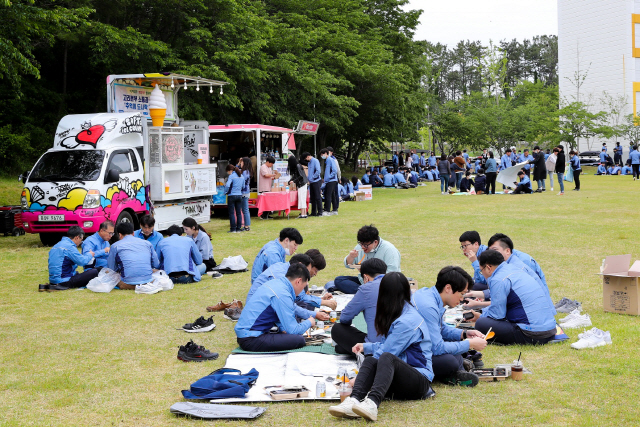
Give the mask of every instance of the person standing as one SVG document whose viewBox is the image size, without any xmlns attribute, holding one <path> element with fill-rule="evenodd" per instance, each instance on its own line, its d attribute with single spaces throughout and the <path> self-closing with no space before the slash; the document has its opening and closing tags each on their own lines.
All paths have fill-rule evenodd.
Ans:
<svg viewBox="0 0 640 427">
<path fill-rule="evenodd" d="M 244 231 L 250 231 L 251 222 L 249 208 L 250 186 L 251 179 L 253 178 L 253 170 L 251 160 L 247 157 L 243 157 L 240 161 L 239 165 L 242 173 L 242 177 L 244 181 L 244 184 L 242 188 L 242 197 L 241 201 L 244 227 L 240 227 Z"/>
<path fill-rule="evenodd" d="M 333 160 L 335 167 L 337 171 L 337 184 L 341 182 L 341 169 L 338 160 L 334 154 L 334 150 L 331 146 L 327 147 L 329 157 Z M 333 195 L 334 209 L 331 213 L 333 215 L 338 215 L 339 204 L 340 202 L 339 189 L 338 185 L 336 185 L 335 193 L 334 191 Z"/>
<path fill-rule="evenodd" d="M 228 178 L 225 184 L 225 193 L 227 196 L 227 201 L 230 223 L 230 228 L 229 233 L 233 233 L 242 232 L 242 189 L 244 185 L 244 179 L 240 170 L 236 167 L 232 165 L 227 165 L 226 170 Z"/>
<path fill-rule="evenodd" d="M 275 158 L 269 155 L 266 159 L 265 163 L 260 166 L 259 174 L 258 191 L 260 193 L 267 192 L 271 191 L 273 180 L 277 175 L 274 172 L 272 168 L 275 162 Z M 270 212 L 263 212 L 260 218 L 263 219 L 267 219 Z"/>
<path fill-rule="evenodd" d="M 570 152 L 571 160 L 570 162 L 573 173 L 575 185 L 574 191 L 580 191 L 580 177 L 581 169 L 580 160 L 576 151 L 572 149 Z"/>
<path fill-rule="evenodd" d="M 414 149 L 412 156 L 411 155 L 412 160 L 412 164 L 413 170 L 417 171 L 419 166 L 419 157 L 416 151 Z"/>
<path fill-rule="evenodd" d="M 288 170 L 290 177 L 289 183 L 295 184 L 297 189 L 298 201 L 297 207 L 301 212 L 298 218 L 307 218 L 307 199 L 308 179 L 303 167 L 299 163 L 295 156 L 291 155 L 288 159 Z"/>
<path fill-rule="evenodd" d="M 321 180 L 321 169 L 319 161 L 309 153 L 306 152 L 300 157 L 305 158 L 308 164 L 308 176 L 310 195 L 310 201 L 312 209 L 311 216 L 322 216 L 323 212 L 321 192 L 320 188 L 322 183 Z"/>
<path fill-rule="evenodd" d="M 631 152 L 630 153 L 629 157 L 631 161 L 631 164 L 633 172 L 633 180 L 640 179 L 640 151 L 638 151 L 638 146 L 634 145 Z"/>
<path fill-rule="evenodd" d="M 487 194 L 495 194 L 495 188 L 497 176 L 497 164 L 492 151 L 490 151 L 486 160 L 485 163 L 486 184 Z"/>
<path fill-rule="evenodd" d="M 553 149 L 553 153 L 548 156 L 545 161 L 545 165 L 548 172 L 549 177 L 551 186 L 551 191 L 555 190 L 554 189 L 554 181 L 553 176 L 555 172 L 555 168 L 557 160 L 557 155 L 559 151 L 557 147 Z"/>
<path fill-rule="evenodd" d="M 620 142 L 616 142 L 616 146 L 614 148 L 614 164 L 617 165 L 622 166 L 622 158 L 623 148 L 620 144 Z"/>
<path fill-rule="evenodd" d="M 533 158 L 529 160 L 529 164 L 533 164 L 534 168 L 533 175 L 534 180 L 537 182 L 537 188 L 536 192 L 541 192 L 546 191 L 545 184 L 546 177 L 547 171 L 545 163 L 544 152 L 540 150 L 540 146 L 535 146 Z"/>
<path fill-rule="evenodd" d="M 517 162 L 522 163 L 526 163 L 522 168 L 526 174 L 527 178 L 530 178 L 531 167 L 530 163 L 531 164 L 534 159 L 534 157 L 529 154 L 529 150 L 525 148 L 523 152 L 520 156 L 516 156 Z"/>
<path fill-rule="evenodd" d="M 557 195 L 564 195 L 564 179 L 565 167 L 566 161 L 563 146 L 560 144 L 557 148 L 558 152 L 557 153 L 557 157 L 555 169 L 556 176 L 560 187 L 560 191 Z"/>
<path fill-rule="evenodd" d="M 435 155 L 435 152 L 432 151 L 428 160 L 428 163 L 429 167 L 436 167 L 437 165 L 437 159 Z"/>
<path fill-rule="evenodd" d="M 441 185 L 441 194 L 447 194 L 449 187 L 449 179 L 451 174 L 450 165 L 445 154 L 442 154 L 439 163 L 438 161 L 437 169 L 440 175 Z"/>
<path fill-rule="evenodd" d="M 336 165 L 327 148 L 322 148 L 320 152 L 322 158 L 325 162 L 324 183 L 325 183 L 324 196 L 324 209 L 323 216 L 329 216 L 337 214 L 338 206 L 334 198 L 334 195 L 337 190 L 337 186 L 338 182 Z M 334 211 L 331 210 L 333 206 Z"/>
<path fill-rule="evenodd" d="M 508 148 L 503 156 L 502 156 L 499 170 L 501 171 L 506 169 L 512 166 L 512 158 L 511 154 L 512 152 L 510 148 Z M 503 191 L 506 187 L 503 183 Z"/>
<path fill-rule="evenodd" d="M 394 171 L 395 173 L 398 169 L 399 163 L 399 158 L 398 153 L 399 152 L 395 151 L 392 158 L 392 162 Z"/>
<path fill-rule="evenodd" d="M 456 153 L 456 157 L 453 160 L 454 165 L 452 165 L 452 168 L 455 169 L 455 183 L 456 189 L 460 190 L 460 184 L 466 170 L 466 164 L 465 160 L 462 156 L 462 153 L 459 149 Z"/>
</svg>

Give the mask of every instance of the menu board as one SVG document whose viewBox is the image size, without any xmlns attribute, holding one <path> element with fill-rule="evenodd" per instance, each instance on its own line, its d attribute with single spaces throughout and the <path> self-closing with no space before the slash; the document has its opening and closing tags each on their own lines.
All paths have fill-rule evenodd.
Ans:
<svg viewBox="0 0 640 427">
<path fill-rule="evenodd" d="M 208 194 L 212 195 L 216 193 L 216 167 L 209 167 L 211 168 L 190 169 L 185 167 L 184 174 L 184 191 L 185 195 L 193 195 Z"/>
</svg>

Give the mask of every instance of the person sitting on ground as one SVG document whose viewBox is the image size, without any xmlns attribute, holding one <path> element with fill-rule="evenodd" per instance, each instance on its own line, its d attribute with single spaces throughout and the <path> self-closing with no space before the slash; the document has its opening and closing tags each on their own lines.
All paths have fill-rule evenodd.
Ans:
<svg viewBox="0 0 640 427">
<path fill-rule="evenodd" d="M 316 249 L 310 249 L 304 254 L 297 254 L 292 256 L 289 262 L 276 263 L 260 274 L 251 286 L 245 301 L 248 302 L 258 289 L 267 282 L 276 278 L 285 277 L 287 271 L 291 264 L 300 263 L 306 266 L 309 271 L 310 279 L 316 276 L 319 271 L 325 268 L 326 262 L 323 255 Z M 300 294 L 296 295 L 296 316 L 301 319 L 305 319 L 309 317 L 313 317 L 323 321 L 329 319 L 328 314 L 321 311 L 317 312 L 313 309 L 324 305 L 333 309 L 337 308 L 337 303 L 332 297 L 331 293 L 326 293 L 323 298 L 307 294 L 306 287 Z"/>
<path fill-rule="evenodd" d="M 434 181 L 439 181 L 440 179 L 440 175 L 437 167 L 436 166 L 432 166 L 431 165 L 430 170 L 434 178 Z"/>
<path fill-rule="evenodd" d="M 358 232 L 357 237 L 358 245 L 345 257 L 344 264 L 346 268 L 355 269 L 360 269 L 362 262 L 374 258 L 381 259 L 387 264 L 387 272 L 400 271 L 401 256 L 399 252 L 392 243 L 380 238 L 378 230 L 374 225 L 363 226 Z M 347 294 L 355 294 L 363 281 L 362 276 L 337 276 L 334 281 L 334 285 L 337 290 Z"/>
<path fill-rule="evenodd" d="M 155 220 L 153 216 L 148 214 L 143 216 L 140 220 L 140 229 L 134 232 L 134 237 L 148 241 L 152 246 L 155 251 L 157 245 L 163 238 L 162 234 L 154 230 Z"/>
<path fill-rule="evenodd" d="M 296 251 L 298 246 L 303 243 L 303 238 L 297 229 L 293 228 L 285 228 L 280 231 L 279 238 L 269 242 L 263 246 L 257 255 L 252 266 L 251 277 L 251 283 L 253 283 L 260 273 L 264 272 L 267 268 L 276 263 L 285 261 L 285 256 L 293 255 Z"/>
<path fill-rule="evenodd" d="M 171 225 L 167 231 L 168 237 L 159 242 L 156 250 L 161 269 L 165 271 L 174 283 L 179 284 L 183 284 L 197 282 L 201 280 L 201 275 L 206 272 L 206 267 L 203 262 L 202 257 L 193 239 L 189 237 L 182 237 L 184 231 L 183 227 L 176 225 Z"/>
<path fill-rule="evenodd" d="M 375 321 L 380 282 L 384 276 L 387 270 L 387 265 L 382 259 L 373 258 L 363 262 L 360 271 L 360 275 L 363 279 L 363 284 L 358 289 L 354 297 L 341 312 L 340 321 L 333 326 L 331 332 L 331 337 L 336 344 L 335 349 L 336 353 L 354 355 L 352 349 L 357 343 L 368 342 L 379 342 L 383 338 L 377 334 L 375 326 Z M 364 318 L 367 326 L 367 333 L 361 331 L 351 325 L 353 319 L 361 312 L 364 314 Z"/>
<path fill-rule="evenodd" d="M 356 344 L 351 351 L 357 354 L 371 355 L 364 360 L 355 379 L 352 393 L 341 404 L 329 407 L 329 413 L 336 417 L 354 418 L 361 416 L 370 421 L 376 421 L 379 407 L 384 398 L 407 400 L 420 400 L 434 397 L 435 393 L 430 386 L 433 379 L 431 343 L 429 331 L 424 320 L 410 302 L 411 292 L 407 278 L 402 273 L 392 272 L 384 276 L 380 283 L 378 301 L 374 323 L 377 334 L 383 337 L 380 342 L 365 342 Z"/>
<path fill-rule="evenodd" d="M 616 166 L 609 167 L 607 171 L 608 174 L 611 175 L 620 175 L 621 173 L 621 169 L 618 165 L 614 165 Z"/>
<path fill-rule="evenodd" d="M 383 183 L 384 187 L 389 188 L 395 187 L 395 185 L 397 182 L 395 178 L 395 175 L 391 173 L 388 173 L 384 175 L 383 179 Z"/>
<path fill-rule="evenodd" d="M 48 257 L 49 285 L 45 285 L 43 290 L 54 291 L 60 291 L 75 288 L 85 287 L 91 279 L 97 277 L 98 273 L 97 269 L 88 269 L 82 273 L 76 273 L 77 266 L 86 266 L 92 264 L 94 257 L 94 252 L 90 250 L 84 254 L 79 254 L 78 247 L 82 243 L 84 236 L 84 231 L 78 226 L 71 226 L 64 237 L 55 245 L 50 249 Z"/>
<path fill-rule="evenodd" d="M 485 193 L 486 180 L 486 176 L 484 174 L 484 169 L 480 167 L 480 168 L 475 169 L 477 170 L 477 174 L 473 185 L 477 194 L 480 195 Z"/>
<path fill-rule="evenodd" d="M 420 179 L 420 177 L 418 173 L 414 170 L 412 171 L 410 171 L 408 176 L 408 180 L 411 185 L 415 187 L 418 183 Z"/>
<path fill-rule="evenodd" d="M 152 276 L 153 270 L 159 268 L 159 261 L 155 249 L 150 241 L 134 237 L 134 233 L 133 224 L 127 222 L 118 224 L 116 230 L 119 236 L 119 241 L 113 244 L 109 253 L 108 266 L 110 269 L 120 273 L 121 280 L 118 285 L 120 289 L 127 290 L 133 290 L 138 285 L 146 284 L 152 281 Z"/>
<path fill-rule="evenodd" d="M 532 194 L 531 180 L 526 176 L 525 172 L 521 170 L 517 173 L 520 180 L 520 183 L 514 182 L 516 186 L 512 194 Z"/>
<path fill-rule="evenodd" d="M 361 184 L 357 177 L 358 176 L 352 176 L 351 181 L 351 186 L 350 188 L 352 191 L 353 194 L 356 191 L 358 191 L 359 187 Z"/>
<path fill-rule="evenodd" d="M 101 223 L 101 224 L 97 233 L 95 233 L 82 242 L 82 253 L 85 254 L 92 252 L 96 262 L 92 265 L 87 267 L 100 269 L 107 266 L 108 255 L 110 248 L 109 240 L 114 236 L 114 223 L 108 219 Z"/>
<path fill-rule="evenodd" d="M 371 176 L 370 179 L 370 180 L 372 187 L 382 187 L 383 185 L 383 183 L 379 176 L 377 172 L 373 171 Z"/>
<path fill-rule="evenodd" d="M 630 165 L 626 165 L 622 167 L 621 171 L 621 175 L 632 175 L 632 169 Z"/>
<path fill-rule="evenodd" d="M 471 177 L 471 173 L 468 171 L 465 172 L 465 177 L 461 179 L 460 184 L 460 191 L 463 192 L 470 192 L 473 185 L 474 187 L 474 181 Z"/>
<path fill-rule="evenodd" d="M 340 198 L 340 202 L 349 201 L 350 199 L 348 194 L 348 190 L 343 183 L 339 183 L 337 187 L 338 189 L 338 193 Z"/>
<path fill-rule="evenodd" d="M 371 170 L 369 169 L 367 169 L 361 180 L 363 184 L 368 185 L 370 184 L 370 178 L 372 174 Z"/>
<path fill-rule="evenodd" d="M 488 285 L 480 270 L 480 267 L 477 258 L 483 251 L 487 249 L 487 246 L 481 244 L 481 237 L 477 231 L 466 231 L 459 236 L 460 247 L 464 256 L 466 256 L 472 264 L 474 271 L 473 284 L 471 290 L 483 291 L 483 290 L 488 289 Z"/>
<path fill-rule="evenodd" d="M 405 177 L 404 172 L 406 169 L 401 168 L 401 170 L 400 170 L 393 175 L 395 179 L 395 183 L 398 184 L 406 183 L 407 182 Z"/>
<path fill-rule="evenodd" d="M 297 306 L 295 302 L 296 296 L 302 292 L 310 279 L 309 271 L 305 266 L 299 263 L 290 264 L 285 277 L 275 278 L 267 282 L 257 290 L 246 304 L 235 327 L 238 345 L 245 351 L 268 352 L 291 350 L 305 346 L 304 332 L 315 325 L 315 319 L 311 316 L 299 323 L 296 319 L 295 311 Z M 269 333 L 274 326 L 279 327 L 279 333 Z"/>
<path fill-rule="evenodd" d="M 481 267 L 483 276 L 487 279 L 491 293 L 491 305 L 483 310 L 482 316 L 478 312 L 473 312 L 476 330 L 485 334 L 491 329 L 495 334 L 494 341 L 507 345 L 512 344 L 545 344 L 554 338 L 556 333 L 555 309 L 551 299 L 532 277 L 523 271 L 504 262 L 503 256 L 497 251 L 489 249 L 481 254 L 478 260 Z"/>
<path fill-rule="evenodd" d="M 213 270 L 217 265 L 217 264 L 213 256 L 213 250 L 210 236 L 202 226 L 198 224 L 194 218 L 188 217 L 181 222 L 185 233 L 192 238 L 202 257 L 205 271 L 213 271 L 212 275 L 213 278 L 220 278 L 224 275 L 218 272 Z M 202 271 L 202 266 L 197 267 Z"/>
<path fill-rule="evenodd" d="M 413 294 L 411 301 L 426 322 L 429 331 L 432 344 L 432 366 L 435 379 L 453 385 L 476 386 L 479 380 L 476 375 L 465 370 L 461 354 L 473 350 L 482 351 L 487 345 L 484 335 L 476 330 L 467 331 L 449 326 L 443 323 L 443 318 L 445 311 L 445 306 L 452 307 L 459 305 L 469 286 L 472 286 L 474 282 L 470 275 L 461 268 L 456 266 L 443 267 L 438 274 L 435 286 L 430 288 L 424 287 L 419 289 Z"/>
<path fill-rule="evenodd" d="M 596 174 L 594 175 L 606 175 L 608 174 L 605 166 L 604 163 L 600 163 L 597 168 Z"/>
</svg>

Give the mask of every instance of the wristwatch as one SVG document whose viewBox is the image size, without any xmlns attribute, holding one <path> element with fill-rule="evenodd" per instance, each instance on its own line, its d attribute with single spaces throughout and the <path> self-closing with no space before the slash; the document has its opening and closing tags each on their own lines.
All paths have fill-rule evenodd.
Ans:
<svg viewBox="0 0 640 427">
<path fill-rule="evenodd" d="M 466 339 L 467 339 L 467 331 L 465 330 L 463 330 L 463 340 Z"/>
</svg>

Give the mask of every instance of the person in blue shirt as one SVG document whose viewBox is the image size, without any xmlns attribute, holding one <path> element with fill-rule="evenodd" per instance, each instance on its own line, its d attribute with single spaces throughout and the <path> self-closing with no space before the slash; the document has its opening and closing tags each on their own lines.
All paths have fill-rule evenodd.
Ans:
<svg viewBox="0 0 640 427">
<path fill-rule="evenodd" d="M 486 190 L 486 194 L 495 194 L 495 187 L 497 176 L 498 169 L 496 160 L 492 151 L 487 153 L 487 157 L 488 156 L 485 162 L 485 172 L 487 181 Z"/>
<path fill-rule="evenodd" d="M 621 173 L 621 169 L 616 163 L 616 165 L 607 169 L 607 173 L 610 175 L 620 175 Z"/>
<path fill-rule="evenodd" d="M 638 151 L 638 147 L 639 146 L 635 145 L 632 147 L 632 151 L 630 151 L 629 158 L 631 161 L 631 165 L 633 173 L 633 180 L 640 179 L 640 151 Z"/>
<path fill-rule="evenodd" d="M 622 159 L 623 149 L 619 142 L 616 142 L 616 146 L 614 148 L 614 164 L 622 166 Z"/>
<path fill-rule="evenodd" d="M 415 150 L 411 156 L 412 160 L 412 168 L 413 170 L 417 170 L 419 166 L 419 157 Z"/>
<path fill-rule="evenodd" d="M 232 165 L 227 165 L 226 170 L 228 177 L 225 184 L 225 193 L 227 196 L 227 202 L 230 224 L 230 228 L 229 233 L 243 232 L 242 223 L 242 190 L 245 184 L 245 180 L 240 169 Z"/>
<path fill-rule="evenodd" d="M 387 167 L 383 166 L 380 170 L 380 176 L 381 174 L 384 178 L 384 176 L 389 173 Z"/>
<path fill-rule="evenodd" d="M 482 273 L 488 283 L 491 294 L 491 305 L 483 310 L 482 315 L 473 311 L 476 329 L 486 335 L 490 328 L 495 334 L 493 340 L 506 345 L 515 344 L 545 344 L 554 338 L 556 333 L 555 309 L 551 299 L 531 276 L 518 268 L 505 263 L 502 255 L 497 251 L 489 249 L 482 253 L 478 259 Z"/>
<path fill-rule="evenodd" d="M 398 168 L 399 162 L 399 158 L 397 150 L 393 155 L 392 158 L 392 162 L 395 172 Z M 383 174 L 384 176 L 384 171 Z"/>
<path fill-rule="evenodd" d="M 184 230 L 181 226 L 175 225 L 171 225 L 167 231 L 169 237 L 162 240 L 157 246 L 156 251 L 159 262 L 159 269 L 164 270 L 175 284 L 183 284 L 197 282 L 201 280 L 201 276 L 206 271 L 206 267 L 203 263 L 202 257 L 192 238 L 182 236 Z"/>
<path fill-rule="evenodd" d="M 151 243 L 143 239 L 134 238 L 133 224 L 127 222 L 118 224 L 116 230 L 119 236 L 119 241 L 112 245 L 109 253 L 108 264 L 108 268 L 119 273 L 121 277 L 121 281 L 118 285 L 120 289 L 127 290 L 134 290 L 137 285 L 147 284 L 152 281 L 152 276 L 153 270 L 159 268 L 159 262 L 156 251 Z"/>
<path fill-rule="evenodd" d="M 310 216 L 322 216 L 323 212 L 321 190 L 320 188 L 322 184 L 320 162 L 308 152 L 301 154 L 301 158 L 306 159 L 308 168 L 308 176 L 310 196 L 311 212 Z"/>
<path fill-rule="evenodd" d="M 420 168 L 421 169 L 427 165 L 427 161 L 424 153 L 421 153 L 419 160 L 419 164 Z"/>
<path fill-rule="evenodd" d="M 82 244 L 82 253 L 87 255 L 90 251 L 94 253 L 95 263 L 88 267 L 101 269 L 107 266 L 108 255 L 110 248 L 109 240 L 114 236 L 114 223 L 106 219 L 100 226 L 98 232 L 86 239 Z"/>
<path fill-rule="evenodd" d="M 300 263 L 293 263 L 289 267 L 284 277 L 275 278 L 267 282 L 256 291 L 244 307 L 235 328 L 238 344 L 244 351 L 267 352 L 290 350 L 305 346 L 304 332 L 315 325 L 315 319 L 311 316 L 299 323 L 296 318 L 296 296 L 303 292 L 310 278 L 309 272 L 305 266 Z M 269 333 L 275 325 L 279 328 L 279 333 Z"/>
<path fill-rule="evenodd" d="M 480 163 L 482 163 L 480 159 L 476 159 L 474 163 L 474 170 L 477 174 L 477 171 L 481 168 L 482 164 Z"/>
<path fill-rule="evenodd" d="M 353 198 L 355 192 L 359 190 L 359 185 L 360 187 L 361 183 L 357 177 L 358 176 L 352 176 L 350 183 L 350 188 L 352 196 Z"/>
<path fill-rule="evenodd" d="M 470 162 L 469 161 L 469 156 L 466 149 L 465 149 L 463 150 L 462 151 L 462 157 L 464 158 L 466 163 Z"/>
<path fill-rule="evenodd" d="M 155 220 L 152 215 L 144 215 L 140 220 L 140 229 L 134 232 L 134 237 L 148 241 L 152 246 L 154 251 L 159 241 L 163 239 L 163 235 L 154 230 Z"/>
<path fill-rule="evenodd" d="M 204 228 L 196 222 L 195 218 L 187 217 L 181 222 L 185 233 L 191 238 L 192 238 L 202 257 L 202 264 L 197 266 L 201 274 L 203 274 L 207 271 L 212 271 L 217 265 L 217 264 L 213 256 L 213 250 L 210 236 Z M 211 277 L 216 278 L 221 278 L 223 275 L 214 270 Z"/>
<path fill-rule="evenodd" d="M 571 160 L 570 161 L 570 165 L 572 169 L 575 185 L 574 191 L 580 191 L 580 180 L 581 168 L 579 156 L 577 151 L 573 150 L 569 152 Z M 640 155 L 639 158 L 640 161 Z"/>
<path fill-rule="evenodd" d="M 250 157 L 241 157 L 239 164 L 239 168 L 241 169 L 243 180 L 244 178 L 244 184 L 242 188 L 242 203 L 243 227 L 240 228 L 244 231 L 250 231 L 250 227 L 251 223 L 249 207 L 249 199 L 251 191 L 251 181 L 253 177 L 253 169 Z"/>
<path fill-rule="evenodd" d="M 348 189 L 346 186 L 346 183 L 342 184 L 341 182 L 339 185 L 338 183 L 338 188 L 339 196 L 341 201 L 346 201 L 350 200 Z"/>
<path fill-rule="evenodd" d="M 86 266 L 92 263 L 94 258 L 94 254 L 90 249 L 87 253 L 79 254 L 78 247 L 82 243 L 84 236 L 84 231 L 78 226 L 71 226 L 67 232 L 66 236 L 62 238 L 60 242 L 53 246 L 49 252 L 48 260 L 49 280 L 49 285 L 44 285 L 42 289 L 50 292 L 67 290 L 70 288 L 77 288 L 86 286 L 91 279 L 97 277 L 98 273 L 98 269 L 88 269 L 82 273 L 76 273 L 77 266 Z"/>
<path fill-rule="evenodd" d="M 511 164 L 512 159 L 511 152 L 512 154 L 511 149 L 507 149 L 504 155 L 502 156 L 500 164 L 499 170 L 503 170 L 508 168 L 512 166 L 512 162 Z"/>
<path fill-rule="evenodd" d="M 370 177 L 370 182 L 373 188 L 374 187 L 381 187 L 383 186 L 383 182 L 382 181 L 377 173 L 378 172 L 373 172 Z"/>
<path fill-rule="evenodd" d="M 398 170 L 400 171 L 396 172 L 393 176 L 396 184 L 406 183 L 406 180 L 403 171 Z"/>
<path fill-rule="evenodd" d="M 517 163 L 520 155 L 518 154 L 518 150 L 513 147 L 512 146 L 512 151 L 511 155 L 512 165 L 516 165 L 514 164 Z"/>
<path fill-rule="evenodd" d="M 325 162 L 324 182 L 326 185 L 324 192 L 325 196 L 323 216 L 328 216 L 337 214 L 338 210 L 338 206 L 337 201 L 334 197 L 334 195 L 337 191 L 338 179 L 338 174 L 337 163 L 330 154 L 330 152 L 326 147 L 320 150 L 321 157 Z"/>
<path fill-rule="evenodd" d="M 433 168 L 435 168 L 437 165 L 437 159 L 435 153 L 435 152 L 432 151 L 428 159 L 428 165 Z"/>
<path fill-rule="evenodd" d="M 621 172 L 622 175 L 632 175 L 632 170 L 631 166 L 627 165 L 626 165 L 622 167 Z"/>
<path fill-rule="evenodd" d="M 432 170 L 428 169 L 425 168 L 424 173 L 424 178 L 429 182 L 434 182 L 436 179 Z"/>
<path fill-rule="evenodd" d="M 594 175 L 608 175 L 607 170 L 604 163 L 600 163 L 597 168 L 596 174 Z"/>
<path fill-rule="evenodd" d="M 599 153 L 600 162 L 602 165 L 606 164 L 606 160 L 607 156 L 606 148 L 603 147 L 600 154 Z"/>
<path fill-rule="evenodd" d="M 473 279 L 460 267 L 449 266 L 442 269 L 438 274 L 435 286 L 419 288 L 412 296 L 412 302 L 425 321 L 429 331 L 432 344 L 432 365 L 435 379 L 453 385 L 464 385 L 472 387 L 478 384 L 478 375 L 465 371 L 461 354 L 473 350 L 481 351 L 486 347 L 487 343 L 483 334 L 475 329 L 467 331 L 446 325 L 443 321 L 445 306 L 455 307 L 460 304 L 469 286 L 473 285 Z"/>
<path fill-rule="evenodd" d="M 431 166 L 430 168 L 432 175 L 433 173 L 434 181 L 439 181 L 440 179 L 440 175 L 437 166 Z"/>
<path fill-rule="evenodd" d="M 471 263 L 474 270 L 474 278 L 473 276 L 474 283 L 471 289 L 481 291 L 489 288 L 484 277 L 481 273 L 479 264 L 477 258 L 483 251 L 487 249 L 487 246 L 481 244 L 481 237 L 477 231 L 472 230 L 470 231 L 466 231 L 459 236 L 460 248 L 464 256 L 468 258 Z"/>
<path fill-rule="evenodd" d="M 371 169 L 367 169 L 361 180 L 363 184 L 368 185 L 370 184 Z"/>
<path fill-rule="evenodd" d="M 525 163 L 527 164 L 523 165 L 523 169 L 528 178 L 530 178 L 530 175 L 531 165 L 528 163 L 534 160 L 533 156 L 530 155 L 528 149 L 525 149 L 522 154 L 518 157 L 517 161 L 518 163 L 527 162 Z"/>
<path fill-rule="evenodd" d="M 384 176 L 383 183 L 384 187 L 386 187 L 390 188 L 395 186 L 396 182 L 397 182 L 394 174 L 389 173 L 385 175 Z"/>
<path fill-rule="evenodd" d="M 285 262 L 285 256 L 293 255 L 296 251 L 299 245 L 303 244 L 303 238 L 297 229 L 293 228 L 285 228 L 280 231 L 279 238 L 269 242 L 263 246 L 257 255 L 252 266 L 251 277 L 251 283 L 253 283 L 259 275 L 272 265 L 278 262 Z"/>
<path fill-rule="evenodd" d="M 495 249 L 495 244 L 498 243 L 506 250 L 508 249 L 508 253 L 512 254 L 519 258 L 526 265 L 531 268 L 540 279 L 544 285 L 548 293 L 548 287 L 545 276 L 536 260 L 528 254 L 515 249 L 513 242 L 507 235 L 500 233 L 496 233 L 489 239 L 488 246 L 490 248 Z"/>
<path fill-rule="evenodd" d="M 431 386 L 433 380 L 431 340 L 426 323 L 420 314 L 411 303 L 411 292 L 407 278 L 402 273 L 394 272 L 385 275 L 381 280 L 374 324 L 378 335 L 383 336 L 380 342 L 362 342 L 353 346 L 352 351 L 357 354 L 367 355 L 356 377 L 351 395 L 340 404 L 329 407 L 329 413 L 336 417 L 356 418 L 361 416 L 370 421 L 377 421 L 378 409 L 385 397 L 406 400 L 421 400 L 435 396 Z"/>
<path fill-rule="evenodd" d="M 364 261 L 361 266 L 360 273 L 364 284 L 360 286 L 352 299 L 343 310 L 340 316 L 340 322 L 335 324 L 332 328 L 331 333 L 331 337 L 336 343 L 335 349 L 338 354 L 353 354 L 352 347 L 358 343 L 367 342 L 378 342 L 383 338 L 376 333 L 375 324 L 376 309 L 378 298 L 378 294 L 380 283 L 387 270 L 387 264 L 381 259 L 374 258 Z M 352 326 L 352 321 L 360 312 L 364 313 L 364 318 L 367 325 L 367 331 L 366 333 Z"/>
<path fill-rule="evenodd" d="M 414 186 L 416 186 L 418 183 L 420 179 L 420 178 L 419 174 L 415 171 L 411 171 L 409 174 L 409 182 Z"/>
<path fill-rule="evenodd" d="M 525 174 L 522 170 L 517 173 L 520 180 L 520 183 L 514 182 L 516 186 L 512 194 L 531 194 L 532 192 L 531 182 L 529 178 Z"/>
</svg>

